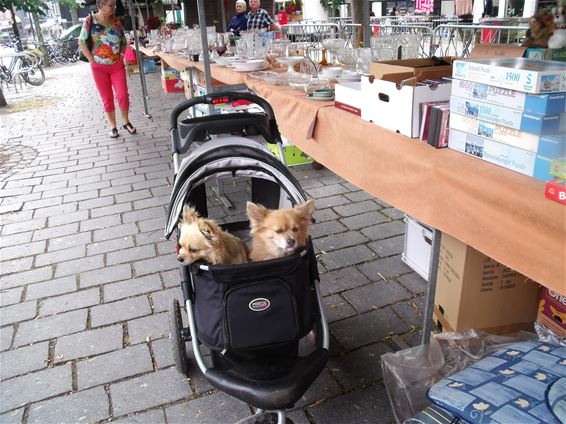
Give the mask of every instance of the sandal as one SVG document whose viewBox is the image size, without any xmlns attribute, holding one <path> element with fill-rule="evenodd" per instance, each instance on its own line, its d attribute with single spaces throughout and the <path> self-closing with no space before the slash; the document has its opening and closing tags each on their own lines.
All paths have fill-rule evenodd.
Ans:
<svg viewBox="0 0 566 424">
<path fill-rule="evenodd" d="M 119 134 L 117 128 L 113 127 L 115 128 L 112 128 L 109 134 L 109 137 L 113 139 L 114 139 L 118 138 Z"/>
<path fill-rule="evenodd" d="M 123 128 L 127 130 L 132 135 L 137 133 L 137 131 L 135 127 L 129 122 L 127 122 L 127 123 L 123 125 Z"/>
</svg>

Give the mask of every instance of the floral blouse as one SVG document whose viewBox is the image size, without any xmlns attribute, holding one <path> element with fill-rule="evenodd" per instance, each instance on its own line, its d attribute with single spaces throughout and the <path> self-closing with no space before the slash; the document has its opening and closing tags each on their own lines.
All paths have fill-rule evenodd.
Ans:
<svg viewBox="0 0 566 424">
<path fill-rule="evenodd" d="M 120 61 L 120 56 L 125 50 L 127 46 L 123 25 L 119 19 L 115 17 L 113 22 L 106 26 L 99 22 L 93 14 L 93 21 L 94 25 L 91 32 L 93 43 L 92 54 L 96 63 L 109 65 Z M 91 18 L 89 15 L 85 20 L 79 38 L 82 42 L 86 42 L 91 24 Z"/>
</svg>

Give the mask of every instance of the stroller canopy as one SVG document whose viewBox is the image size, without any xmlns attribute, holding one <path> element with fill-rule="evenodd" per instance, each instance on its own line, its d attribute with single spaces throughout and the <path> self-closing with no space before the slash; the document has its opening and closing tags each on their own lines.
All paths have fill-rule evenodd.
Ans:
<svg viewBox="0 0 566 424">
<path fill-rule="evenodd" d="M 242 137 L 228 136 L 215 139 L 204 143 L 183 160 L 176 177 L 168 208 L 167 221 L 164 233 L 168 239 L 176 228 L 182 213 L 183 208 L 192 190 L 204 184 L 207 179 L 225 176 L 230 177 L 248 177 L 270 181 L 282 189 L 278 205 L 264 205 L 273 209 L 292 206 L 306 201 L 306 197 L 298 182 L 283 163 L 278 160 L 275 156 L 259 143 Z"/>
</svg>

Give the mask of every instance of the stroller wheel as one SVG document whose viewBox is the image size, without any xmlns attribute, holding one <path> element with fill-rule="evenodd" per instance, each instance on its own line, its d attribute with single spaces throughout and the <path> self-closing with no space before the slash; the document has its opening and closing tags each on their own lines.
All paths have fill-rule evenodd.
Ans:
<svg viewBox="0 0 566 424">
<path fill-rule="evenodd" d="M 278 424 L 278 417 L 276 413 L 272 412 L 264 412 L 262 413 L 253 415 L 235 423 L 236 424 Z M 285 417 L 285 424 L 295 424 L 287 417 Z"/>
<path fill-rule="evenodd" d="M 183 336 L 183 327 L 180 306 L 177 299 L 173 299 L 171 307 L 169 311 L 169 324 L 171 335 L 175 365 L 178 372 L 184 375 L 188 375 L 189 363 L 186 350 L 186 340 Z"/>
</svg>

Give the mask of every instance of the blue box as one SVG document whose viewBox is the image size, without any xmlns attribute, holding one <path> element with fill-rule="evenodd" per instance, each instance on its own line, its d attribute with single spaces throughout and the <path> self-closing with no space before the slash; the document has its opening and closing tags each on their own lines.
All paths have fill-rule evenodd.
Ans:
<svg viewBox="0 0 566 424">
<path fill-rule="evenodd" d="M 143 63 L 143 72 L 146 73 L 153 73 L 157 72 L 157 68 L 154 60 L 144 60 Z"/>
<path fill-rule="evenodd" d="M 450 112 L 468 116 L 500 125 L 520 130 L 524 132 L 535 134 L 554 134 L 560 132 L 560 121 L 561 117 L 559 114 L 546 116 L 534 114 L 523 113 L 518 110 L 465 98 L 455 96 L 451 96 L 450 105 Z"/>
<path fill-rule="evenodd" d="M 554 115 L 566 112 L 566 93 L 546 94 L 539 95 L 529 94 L 514 90 L 492 86 L 486 84 L 454 79 L 452 82 L 452 95 L 469 99 L 476 99 L 488 103 L 522 111 L 522 112 L 531 113 L 542 115 Z"/>
</svg>

